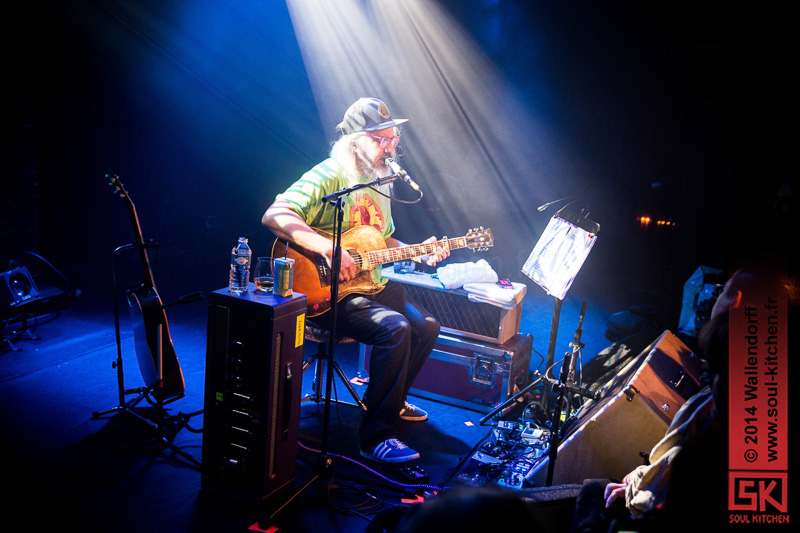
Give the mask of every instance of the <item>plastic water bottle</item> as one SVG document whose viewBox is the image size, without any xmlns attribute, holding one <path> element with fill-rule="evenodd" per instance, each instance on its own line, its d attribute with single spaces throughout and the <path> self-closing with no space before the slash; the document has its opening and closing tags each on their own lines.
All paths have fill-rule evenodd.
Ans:
<svg viewBox="0 0 800 533">
<path fill-rule="evenodd" d="M 236 294 L 243 294 L 247 292 L 249 283 L 249 275 L 252 251 L 248 245 L 248 239 L 245 237 L 240 237 L 237 245 L 232 249 L 229 285 L 229 292 Z"/>
</svg>

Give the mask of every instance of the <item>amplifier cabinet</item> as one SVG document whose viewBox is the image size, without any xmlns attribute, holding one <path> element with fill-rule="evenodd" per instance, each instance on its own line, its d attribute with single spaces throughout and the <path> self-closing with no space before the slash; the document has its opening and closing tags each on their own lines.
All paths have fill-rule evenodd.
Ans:
<svg viewBox="0 0 800 533">
<path fill-rule="evenodd" d="M 409 392 L 417 396 L 486 413 L 490 411 L 530 383 L 530 361 L 532 346 L 532 336 L 519 334 L 500 345 L 440 334 L 432 352 Z M 368 375 L 371 346 L 362 346 L 359 367 L 364 376 Z"/>
<path fill-rule="evenodd" d="M 491 343 L 502 344 L 506 342 L 519 332 L 522 310 L 522 300 L 512 309 L 507 309 L 484 302 L 475 302 L 469 299 L 469 293 L 463 289 L 444 289 L 441 282 L 430 274 L 419 272 L 403 273 L 395 272 L 393 266 L 383 267 L 382 276 L 390 280 L 403 284 L 409 296 L 432 314 L 440 324 L 443 332 Z"/>
<path fill-rule="evenodd" d="M 663 438 L 674 416 L 686 400 L 701 389 L 701 361 L 679 338 L 669 331 L 665 331 L 600 390 L 600 400 L 587 402 L 570 430 L 566 431 L 559 446 L 553 471 L 552 483 L 556 485 L 573 483 L 580 484 L 586 479 L 621 479 L 636 467 L 644 463 L 642 452 L 649 454 L 655 444 Z M 536 487 L 546 485 L 549 462 L 549 456 L 538 463 L 527 477 Z"/>
<path fill-rule="evenodd" d="M 253 283 L 245 295 L 234 295 L 223 289 L 210 293 L 208 304 L 207 354 L 204 399 L 204 428 L 201 475 L 202 487 L 257 506 L 293 487 L 296 476 L 297 446 L 298 441 L 306 296 L 298 294 L 285 298 L 269 293 L 256 293 Z"/>
</svg>

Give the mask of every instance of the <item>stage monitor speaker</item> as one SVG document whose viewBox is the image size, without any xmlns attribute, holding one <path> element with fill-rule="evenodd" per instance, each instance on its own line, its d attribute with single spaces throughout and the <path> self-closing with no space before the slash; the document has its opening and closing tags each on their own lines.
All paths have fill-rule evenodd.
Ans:
<svg viewBox="0 0 800 533">
<path fill-rule="evenodd" d="M 599 401 L 587 403 L 576 421 L 563 437 L 556 456 L 552 485 L 580 484 L 587 479 L 621 479 L 644 461 L 642 452 L 649 454 L 653 447 L 664 435 L 676 413 L 688 398 L 700 390 L 701 362 L 672 332 L 665 331 L 601 390 Z M 544 458 L 527 478 L 535 486 L 546 486 L 549 458 Z"/>
<path fill-rule="evenodd" d="M 296 475 L 306 296 L 298 294 L 285 298 L 269 293 L 255 293 L 252 282 L 247 294 L 239 296 L 231 294 L 224 288 L 209 295 L 206 374 L 204 398 L 204 428 L 201 481 L 202 487 L 254 505 L 261 505 L 293 487 Z"/>
<path fill-rule="evenodd" d="M 36 299 L 39 297 L 39 291 L 30 273 L 26 267 L 17 267 L 0 274 L 0 304 L 3 307 L 15 307 Z"/>
</svg>

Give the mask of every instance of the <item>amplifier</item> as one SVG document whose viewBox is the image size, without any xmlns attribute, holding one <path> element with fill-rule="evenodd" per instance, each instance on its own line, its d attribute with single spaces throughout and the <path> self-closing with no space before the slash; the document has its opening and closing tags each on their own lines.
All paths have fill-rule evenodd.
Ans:
<svg viewBox="0 0 800 533">
<path fill-rule="evenodd" d="M 421 272 L 399 273 L 391 266 L 382 268 L 382 276 L 390 280 L 403 284 L 409 296 L 432 314 L 441 325 L 442 332 L 497 344 L 504 344 L 519 332 L 522 310 L 522 300 L 511 310 L 487 303 L 470 301 L 468 292 L 462 289 L 444 289 L 442 283 L 430 274 Z"/>
<path fill-rule="evenodd" d="M 701 360 L 670 331 L 666 331 L 625 367 L 602 389 L 600 401 L 588 401 L 584 406 L 585 413 L 579 415 L 573 430 L 568 431 L 559 446 L 553 473 L 553 484 L 582 483 L 586 479 L 621 479 L 637 466 L 643 463 L 641 452 L 649 453 L 654 445 L 663 437 L 674 416 L 687 399 L 701 389 Z M 544 486 L 547 478 L 549 457 L 537 464 L 528 478 L 536 486 Z"/>
<path fill-rule="evenodd" d="M 207 353 L 204 400 L 204 430 L 202 460 L 202 487 L 258 506 L 293 487 L 295 481 L 304 342 L 304 326 L 306 307 L 306 296 L 298 294 L 285 298 L 269 293 L 256 293 L 254 284 L 250 282 L 250 288 L 245 295 L 231 295 L 227 288 L 210 293 L 208 308 Z"/>
</svg>

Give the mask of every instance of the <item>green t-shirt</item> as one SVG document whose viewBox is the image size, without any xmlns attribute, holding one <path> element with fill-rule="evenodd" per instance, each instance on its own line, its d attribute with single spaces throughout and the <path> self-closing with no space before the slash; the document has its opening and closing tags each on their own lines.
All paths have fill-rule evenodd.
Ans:
<svg viewBox="0 0 800 533">
<path fill-rule="evenodd" d="M 276 199 L 288 202 L 309 226 L 333 234 L 336 215 L 335 205 L 322 200 L 323 197 L 350 186 L 342 168 L 335 160 L 329 158 L 314 167 L 302 176 L 283 193 L 278 195 Z M 392 235 L 395 229 L 391 215 L 391 201 L 370 188 L 363 188 L 347 196 L 343 214 L 343 231 L 362 225 L 371 225 L 380 231 L 385 239 Z M 373 269 L 372 276 L 374 283 L 384 284 L 386 279 L 380 277 L 381 268 Z"/>
</svg>

